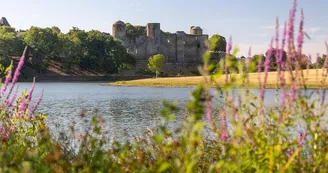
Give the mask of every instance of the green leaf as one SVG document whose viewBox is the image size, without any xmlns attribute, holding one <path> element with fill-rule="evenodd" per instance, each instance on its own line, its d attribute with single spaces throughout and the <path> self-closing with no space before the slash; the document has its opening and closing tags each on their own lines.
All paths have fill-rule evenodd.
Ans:
<svg viewBox="0 0 328 173">
<path fill-rule="evenodd" d="M 166 171 L 170 166 L 170 164 L 165 162 L 166 163 L 162 163 L 160 167 L 160 168 L 156 171 L 160 173 Z"/>
</svg>

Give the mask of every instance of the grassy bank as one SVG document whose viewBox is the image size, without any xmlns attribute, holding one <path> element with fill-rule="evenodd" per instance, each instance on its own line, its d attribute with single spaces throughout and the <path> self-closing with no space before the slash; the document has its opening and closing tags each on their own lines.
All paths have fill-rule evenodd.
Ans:
<svg viewBox="0 0 328 173">
<path fill-rule="evenodd" d="M 124 81 L 117 81 L 108 84 L 114 86 L 136 86 L 159 87 L 191 87 L 198 86 L 199 82 L 204 81 L 204 77 L 200 76 L 193 77 L 178 77 L 160 78 L 144 79 Z M 309 70 L 305 70 L 301 71 L 304 77 L 304 82 L 308 88 L 319 88 L 322 86 L 322 82 L 324 81 L 324 86 L 328 86 L 328 82 L 324 80 L 323 74 L 325 71 L 325 69 L 311 69 Z M 269 72 L 267 80 L 267 88 L 276 88 L 277 82 L 277 72 Z M 255 88 L 259 87 L 259 73 L 249 73 L 249 83 L 250 87 L 254 87 Z M 234 82 L 235 87 L 243 87 L 243 81 L 240 75 L 235 75 L 236 82 Z M 289 72 L 285 72 L 286 83 L 291 84 L 291 78 Z M 224 85 L 225 77 L 223 76 L 216 81 L 220 85 Z M 261 78 L 263 78 L 265 74 L 261 73 Z"/>
</svg>

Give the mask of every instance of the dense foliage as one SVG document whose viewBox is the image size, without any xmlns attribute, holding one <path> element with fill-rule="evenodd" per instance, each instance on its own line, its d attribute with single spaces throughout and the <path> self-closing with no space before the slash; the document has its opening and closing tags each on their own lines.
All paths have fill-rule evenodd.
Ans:
<svg viewBox="0 0 328 173">
<path fill-rule="evenodd" d="M 19 56 L 23 50 L 22 41 L 17 37 L 15 29 L 7 26 L 0 26 L 0 63 L 6 66 L 7 66 L 10 64 L 10 60 L 11 56 Z"/>
<path fill-rule="evenodd" d="M 224 37 L 217 34 L 213 34 L 215 35 L 212 35 L 207 44 L 208 46 L 209 51 L 217 52 L 221 51 L 225 52 L 226 50 L 226 45 L 227 43 L 225 38 Z"/>
<path fill-rule="evenodd" d="M 12 66 L 6 70 L 8 74 L 1 89 L 1 95 L 3 99 L 0 115 L 1 124 L 0 161 L 0 172 L 181 172 L 185 173 L 198 172 L 328 172 L 328 136 L 326 112 L 327 104 L 325 100 L 326 93 L 324 88 L 311 92 L 307 90 L 300 90 L 300 85 L 305 84 L 301 69 L 298 62 L 302 56 L 301 51 L 303 20 L 303 15 L 298 36 L 298 51 L 291 49 L 287 51 L 286 63 L 282 63 L 280 55 L 278 61 L 277 90 L 274 105 L 269 106 L 264 104 L 266 96 L 266 82 L 271 60 L 270 56 L 264 59 L 264 69 L 261 64 L 257 66 L 260 86 L 258 93 L 253 93 L 248 86 L 248 72 L 252 65 L 250 56 L 245 59 L 245 67 L 237 66 L 237 71 L 232 70 L 228 77 L 228 70 L 236 65 L 230 61 L 230 54 L 235 57 L 237 48 L 231 53 L 232 47 L 231 40 L 227 46 L 227 53 L 225 63 L 221 63 L 218 70 L 214 73 L 209 71 L 214 68 L 215 64 L 211 64 L 209 54 L 204 55 L 204 66 L 199 69 L 205 79 L 191 93 L 191 98 L 185 109 L 187 113 L 184 123 L 176 130 L 168 129 L 168 122 L 174 121 L 176 111 L 180 110 L 175 103 L 164 102 L 164 108 L 161 112 L 164 120 L 163 124 L 156 129 L 147 129 L 144 135 L 135 137 L 135 140 L 122 143 L 115 141 L 108 146 L 105 136 L 106 132 L 103 126 L 104 122 L 100 115 L 96 114 L 90 121 L 90 126 L 83 134 L 77 134 L 73 124 L 71 128 L 71 139 L 63 138 L 56 140 L 51 137 L 44 121 L 45 115 L 33 113 L 41 99 L 41 96 L 35 105 L 31 105 L 34 84 L 29 92 L 25 92 L 16 99 L 16 95 L 10 97 L 25 58 L 21 57 L 19 64 L 12 78 Z M 287 41 L 287 47 L 292 48 L 294 43 L 294 24 L 296 8 L 295 3 L 290 13 L 288 34 L 283 34 L 282 45 Z M 246 73 L 243 77 L 245 92 L 238 93 L 231 88 L 236 74 L 245 68 Z M 286 85 L 285 81 L 286 73 L 291 73 L 293 79 L 291 85 Z M 81 144 L 76 148 L 69 148 L 70 139 Z M 226 77 L 224 87 L 216 83 L 219 77 Z M 221 104 L 214 110 L 215 99 L 220 99 Z M 322 68 L 322 75 L 327 76 L 328 72 L 327 68 Z M 291 63 L 296 64 L 294 71 L 290 71 Z M 214 84 L 216 92 L 209 90 Z M 328 57 L 323 64 L 328 65 Z M 278 33 L 275 38 L 279 43 Z M 211 134 L 205 136 L 205 131 Z M 85 117 L 83 111 L 80 116 Z M 260 55 L 259 62 L 263 61 Z"/>
<path fill-rule="evenodd" d="M 165 56 L 161 54 L 157 54 L 152 56 L 148 59 L 148 66 L 149 70 L 156 73 L 156 77 L 157 79 L 158 75 L 161 71 L 164 65 L 165 61 Z"/>
<path fill-rule="evenodd" d="M 45 71 L 50 60 L 58 61 L 62 63 L 65 71 L 69 71 L 74 67 L 87 70 L 91 69 L 96 72 L 111 74 L 122 70 L 134 68 L 136 61 L 133 55 L 127 53 L 126 50 L 121 43 L 108 34 L 93 30 L 87 32 L 74 27 L 66 34 L 62 33 L 58 27 L 46 28 L 32 27 L 27 31 L 18 33 L 12 28 L 3 25 L 0 29 L 0 42 L 1 50 L 0 55 L 3 63 L 8 64 L 13 56 L 17 56 L 18 52 L 22 52 L 24 45 L 28 46 L 30 51 L 28 55 L 31 56 L 31 62 L 32 66 L 37 72 L 41 73 Z"/>
</svg>

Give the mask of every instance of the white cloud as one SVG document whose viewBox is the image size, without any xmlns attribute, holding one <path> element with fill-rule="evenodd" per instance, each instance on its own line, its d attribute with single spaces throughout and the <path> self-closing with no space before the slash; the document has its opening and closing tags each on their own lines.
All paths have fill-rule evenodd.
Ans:
<svg viewBox="0 0 328 173">
<path fill-rule="evenodd" d="M 321 30 L 323 28 L 319 27 L 312 27 L 305 29 L 305 31 L 311 33 L 315 33 Z"/>
<path fill-rule="evenodd" d="M 258 28 L 265 29 L 275 29 L 276 27 L 276 25 L 270 25 L 268 26 L 261 26 Z M 284 28 L 284 25 L 279 25 L 279 28 L 282 29 Z"/>
<path fill-rule="evenodd" d="M 256 34 L 249 34 L 249 36 L 254 37 L 267 37 L 270 35 L 267 33 L 258 33 Z"/>
<path fill-rule="evenodd" d="M 311 40 L 315 41 L 319 41 L 326 40 L 328 41 L 328 35 L 314 35 L 316 36 L 312 36 L 311 39 Z"/>
</svg>

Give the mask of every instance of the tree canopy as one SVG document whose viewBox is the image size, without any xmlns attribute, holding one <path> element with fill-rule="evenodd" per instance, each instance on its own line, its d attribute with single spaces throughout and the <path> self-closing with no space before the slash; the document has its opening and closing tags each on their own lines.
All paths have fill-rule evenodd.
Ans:
<svg viewBox="0 0 328 173">
<path fill-rule="evenodd" d="M 157 79 L 158 75 L 162 69 L 165 62 L 165 56 L 161 54 L 157 54 L 155 55 L 150 57 L 148 61 L 148 67 L 150 71 L 151 69 L 151 71 L 156 73 L 156 77 Z"/>
<path fill-rule="evenodd" d="M 274 48 L 270 51 L 272 51 L 270 58 L 270 68 L 273 69 L 277 69 L 276 56 L 280 54 L 281 50 L 282 49 L 276 49 Z M 287 55 L 286 51 L 284 50 L 281 52 L 283 52 L 282 59 L 282 63 L 284 63 L 286 61 Z M 266 56 L 270 56 L 269 55 L 270 50 L 267 50 L 266 52 Z"/>
<path fill-rule="evenodd" d="M 215 52 L 223 51 L 224 53 L 226 50 L 226 45 L 227 43 L 225 38 L 224 37 L 217 34 L 214 35 L 209 39 L 208 44 L 209 50 Z"/>
<path fill-rule="evenodd" d="M 13 56 L 18 56 L 22 53 L 24 48 L 23 47 L 22 41 L 18 38 L 14 28 L 6 26 L 0 26 L 0 63 L 6 66 L 8 66 L 10 63 L 10 58 Z"/>
<path fill-rule="evenodd" d="M 135 57 L 131 54 L 129 54 L 121 43 L 108 34 L 96 30 L 92 30 L 87 32 L 78 28 L 74 27 L 66 34 L 62 33 L 60 29 L 55 26 L 48 28 L 32 27 L 23 33 L 17 34 L 14 28 L 11 28 L 3 25 L 0 29 L 0 56 L 1 60 L 10 59 L 10 57 L 21 54 L 25 45 L 26 45 L 30 48 L 31 62 L 32 67 L 38 72 L 40 73 L 44 72 L 47 67 L 50 60 L 58 61 L 62 63 L 64 69 L 68 71 L 73 67 L 77 67 L 83 69 L 89 69 L 97 72 L 110 74 L 119 72 L 119 71 L 133 68 L 136 63 Z"/>
</svg>

